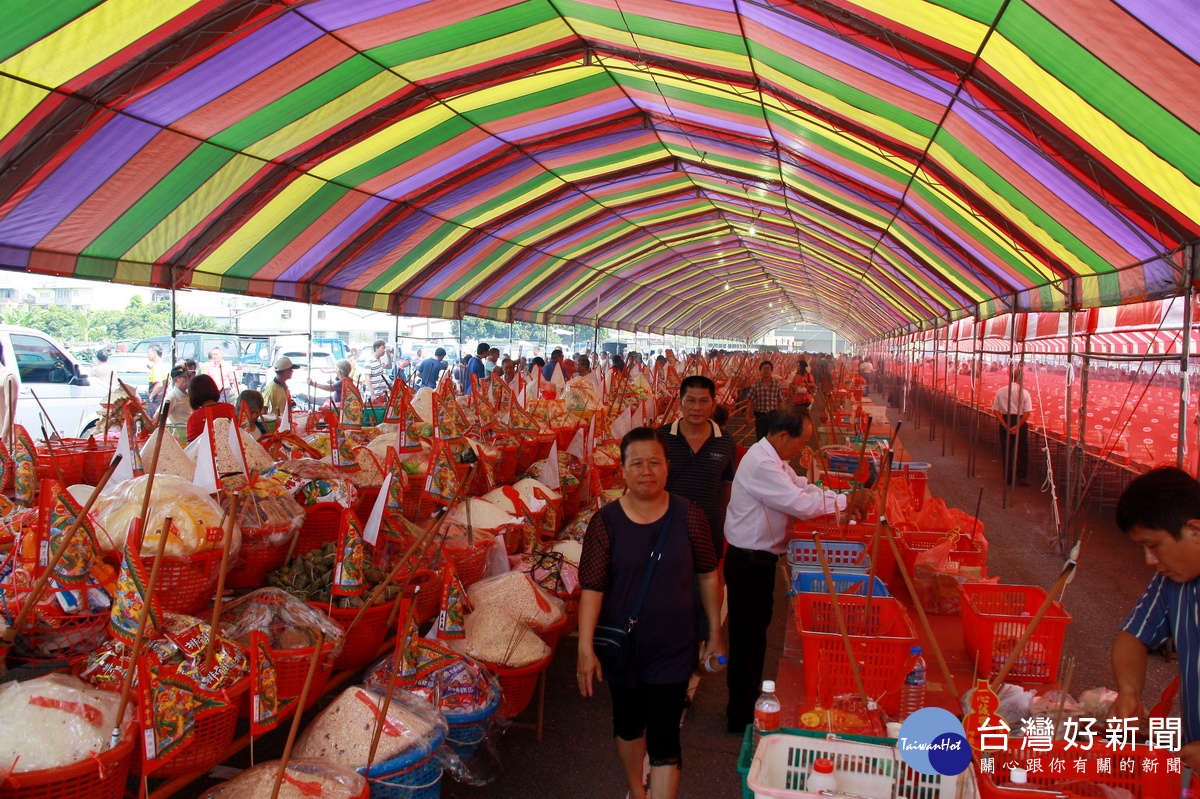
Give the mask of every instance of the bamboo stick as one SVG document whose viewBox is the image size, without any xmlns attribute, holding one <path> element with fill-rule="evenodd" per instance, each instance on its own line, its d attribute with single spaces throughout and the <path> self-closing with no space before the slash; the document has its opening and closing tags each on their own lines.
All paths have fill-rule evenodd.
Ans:
<svg viewBox="0 0 1200 799">
<path fill-rule="evenodd" d="M 1047 592 L 1044 600 L 1023 634 L 1014 645 L 1001 669 L 991 681 L 991 687 L 993 691 L 997 691 L 1013 668 L 1018 658 L 1032 637 L 1040 623 L 1054 601 L 1054 597 L 1062 590 L 1070 579 L 1076 567 L 1076 562 L 1068 561 L 1054 586 Z"/>
<path fill-rule="evenodd" d="M 914 583 L 895 540 L 894 531 L 885 521 L 885 528 L 889 542 L 893 552 L 896 566 L 900 571 L 906 587 L 913 600 L 922 628 L 936 659 L 943 678 L 953 696 L 957 698 L 959 693 L 938 640 L 934 634 L 927 615 L 915 589 Z"/>
<path fill-rule="evenodd" d="M 392 673 L 389 680 L 384 698 L 379 710 L 374 727 L 366 768 L 368 774 L 374 761 L 381 735 L 402 669 L 407 640 L 407 634 L 414 622 L 416 602 L 416 594 L 408 604 L 405 622 L 397 634 L 395 651 L 392 664 Z M 418 595 L 420 590 L 419 585 L 416 590 Z"/>
<path fill-rule="evenodd" d="M 222 554 L 217 583 L 213 611 L 211 619 L 208 643 L 206 649 L 204 671 L 210 671 L 214 665 L 220 626 L 220 617 L 222 610 L 224 589 L 227 575 L 232 537 L 232 532 L 236 522 L 240 498 L 240 493 L 235 492 L 231 500 L 231 504 L 223 527 Z"/>
<path fill-rule="evenodd" d="M 318 629 L 313 653 L 300 694 L 297 707 L 290 726 L 288 735 L 270 796 L 273 799 L 277 799 L 298 732 L 309 694 L 318 666 L 323 657 L 324 633 Z"/>
</svg>

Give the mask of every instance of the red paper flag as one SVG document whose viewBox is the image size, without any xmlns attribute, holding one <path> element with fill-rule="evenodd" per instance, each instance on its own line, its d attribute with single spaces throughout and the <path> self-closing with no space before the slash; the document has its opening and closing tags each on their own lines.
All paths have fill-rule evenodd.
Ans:
<svg viewBox="0 0 1200 799">
<path fill-rule="evenodd" d="M 144 772 L 150 773 L 179 753 L 191 738 L 195 728 L 196 700 L 187 682 L 162 666 L 156 654 L 150 652 L 140 658 L 137 665 L 138 673 L 139 715 L 142 723 Z"/>
<path fill-rule="evenodd" d="M 446 576 L 443 586 L 440 611 L 437 624 L 437 637 L 443 639 L 461 639 L 465 637 L 464 615 L 469 611 L 470 607 L 466 592 L 459 579 L 452 563 L 447 561 L 445 570 Z"/>
<path fill-rule="evenodd" d="M 149 600 L 149 610 L 145 635 L 146 640 L 154 638 L 163 617 L 156 599 L 147 596 L 149 573 L 138 552 L 141 541 L 138 520 L 133 520 L 124 548 L 121 568 L 113 595 L 109 624 L 109 631 L 112 636 L 128 645 L 132 645 L 135 637 L 140 613 L 144 604 Z"/>
<path fill-rule="evenodd" d="M 362 594 L 365 586 L 364 565 L 364 545 L 361 526 L 358 519 L 353 513 L 344 510 L 339 531 L 338 544 L 331 593 L 336 596 L 358 596 Z"/>
<path fill-rule="evenodd" d="M 251 735 L 256 736 L 274 729 L 280 721 L 281 704 L 279 699 L 276 672 L 265 632 L 256 630 L 251 632 L 250 639 L 251 712 L 250 717 Z"/>
<path fill-rule="evenodd" d="M 347 428 L 359 428 L 363 427 L 364 403 L 361 393 L 352 379 L 342 379 L 342 403 L 340 411 L 340 425 Z"/>
<path fill-rule="evenodd" d="M 441 504 L 448 506 L 458 493 L 459 485 L 459 479 L 455 462 L 449 444 L 440 438 L 435 440 L 425 487 L 425 491 Z"/>
<path fill-rule="evenodd" d="M 385 413 L 384 422 L 388 424 L 400 424 L 405 417 L 404 408 L 406 403 L 411 400 L 408 387 L 402 376 L 396 375 L 388 401 L 388 405 Z"/>
<path fill-rule="evenodd" d="M 14 482 L 14 499 L 18 504 L 34 508 L 37 485 L 36 476 L 36 450 L 32 439 L 24 427 L 20 425 L 14 425 L 14 432 L 15 441 L 14 450 L 16 468 Z"/>
</svg>

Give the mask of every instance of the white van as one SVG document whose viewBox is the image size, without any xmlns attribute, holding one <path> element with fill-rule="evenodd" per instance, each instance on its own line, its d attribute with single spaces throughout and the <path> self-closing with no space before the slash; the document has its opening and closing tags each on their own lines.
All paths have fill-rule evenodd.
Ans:
<svg viewBox="0 0 1200 799">
<path fill-rule="evenodd" d="M 88 369 L 81 366 L 66 347 L 43 332 L 25 327 L 0 325 L 0 369 L 15 374 L 19 387 L 15 423 L 23 425 L 33 438 L 41 439 L 41 416 L 49 415 L 54 427 L 65 437 L 79 436 L 86 424 L 95 417 L 107 387 L 89 385 Z M 46 421 L 46 431 L 50 433 L 50 423 Z"/>
</svg>

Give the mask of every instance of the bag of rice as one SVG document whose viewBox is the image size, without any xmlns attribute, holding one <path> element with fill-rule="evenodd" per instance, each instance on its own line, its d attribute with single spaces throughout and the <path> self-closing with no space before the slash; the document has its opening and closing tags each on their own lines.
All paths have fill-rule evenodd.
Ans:
<svg viewBox="0 0 1200 799">
<path fill-rule="evenodd" d="M 174 475 L 189 481 L 194 480 L 195 461 L 186 454 L 176 438 L 172 435 L 164 435 L 162 449 L 157 462 L 157 473 Z M 140 454 L 142 462 L 147 468 L 152 462 L 158 436 L 151 436 L 142 448 Z"/>
<path fill-rule="evenodd" d="M 115 722 L 120 697 L 116 694 L 95 689 L 73 676 L 51 674 L 22 682 L 12 682 L 0 685 L 0 762 L 16 773 L 63 767 L 88 759 L 91 753 L 105 751 Z M 126 711 L 126 732 L 137 714 Z"/>
<path fill-rule="evenodd" d="M 564 603 L 533 581 L 528 572 L 509 572 L 502 575 L 482 580 L 470 586 L 468 593 L 471 604 L 478 610 L 488 607 L 499 607 L 537 631 L 544 631 L 562 619 L 565 614 Z"/>
<path fill-rule="evenodd" d="M 235 456 L 230 445 L 229 434 L 230 419 L 215 419 L 213 423 L 212 434 L 217 456 L 217 474 L 242 473 L 240 456 Z M 274 460 L 252 434 L 244 430 L 239 430 L 247 465 L 253 473 L 271 467 Z M 189 443 L 183 452 L 195 463 L 200 454 L 200 445 L 203 439 L 196 439 Z"/>
<path fill-rule="evenodd" d="M 468 615 L 465 621 L 465 638 L 450 643 L 455 651 L 485 662 L 513 668 L 529 665 L 548 657 L 552 651 L 529 626 L 523 623 L 501 607 L 487 606 L 478 609 Z"/>
<path fill-rule="evenodd" d="M 302 733 L 293 752 L 298 757 L 325 760 L 356 769 L 366 767 L 375 725 L 380 715 L 385 693 L 362 686 L 354 686 L 343 691 Z M 447 724 L 440 711 L 421 699 L 412 696 L 398 688 L 393 694 L 374 759 L 374 764 L 380 764 L 414 750 L 431 753 L 441 744 L 447 731 Z"/>
<path fill-rule="evenodd" d="M 366 792 L 367 784 L 364 777 L 351 769 L 325 760 L 290 758 L 277 795 L 278 799 L 355 799 Z M 280 761 L 274 760 L 253 766 L 232 779 L 205 792 L 200 799 L 263 799 L 270 796 L 279 770 Z"/>
</svg>

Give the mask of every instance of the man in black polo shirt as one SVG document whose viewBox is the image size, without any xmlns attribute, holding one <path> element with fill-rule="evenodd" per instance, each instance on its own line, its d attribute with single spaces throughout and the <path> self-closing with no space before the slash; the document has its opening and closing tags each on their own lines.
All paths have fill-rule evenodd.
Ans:
<svg viewBox="0 0 1200 799">
<path fill-rule="evenodd" d="M 708 518 L 717 554 L 723 554 L 725 507 L 735 471 L 736 443 L 732 438 L 723 435 L 720 428 L 710 420 L 715 407 L 715 383 L 705 375 L 691 375 L 680 383 L 681 419 L 660 428 L 668 443 L 669 468 L 666 488 L 669 493 L 682 496 L 701 507 Z"/>
</svg>

